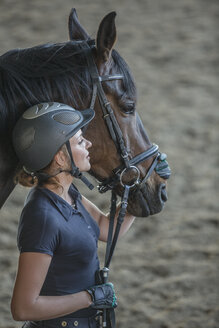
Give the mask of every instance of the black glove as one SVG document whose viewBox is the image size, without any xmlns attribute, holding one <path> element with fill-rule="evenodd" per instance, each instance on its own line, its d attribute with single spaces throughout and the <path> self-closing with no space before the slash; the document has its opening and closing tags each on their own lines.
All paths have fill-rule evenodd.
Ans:
<svg viewBox="0 0 219 328">
<path fill-rule="evenodd" d="M 112 283 L 105 283 L 107 284 L 98 285 L 91 287 L 85 290 L 91 295 L 91 296 L 93 304 L 92 303 L 91 307 L 97 309 L 102 309 L 113 308 L 117 307 L 117 299 L 115 294 L 114 287 Z"/>
</svg>

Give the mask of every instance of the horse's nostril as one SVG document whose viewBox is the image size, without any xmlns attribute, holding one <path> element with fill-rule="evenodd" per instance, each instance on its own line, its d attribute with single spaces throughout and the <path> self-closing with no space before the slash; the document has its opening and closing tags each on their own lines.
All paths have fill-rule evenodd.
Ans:
<svg viewBox="0 0 219 328">
<path fill-rule="evenodd" d="M 166 188 L 166 185 L 165 184 L 161 184 L 159 189 L 160 201 L 162 202 L 166 202 L 168 199 Z"/>
</svg>

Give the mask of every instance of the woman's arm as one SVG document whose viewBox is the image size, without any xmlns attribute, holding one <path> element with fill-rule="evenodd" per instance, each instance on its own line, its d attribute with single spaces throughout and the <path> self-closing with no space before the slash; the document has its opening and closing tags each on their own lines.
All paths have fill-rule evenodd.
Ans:
<svg viewBox="0 0 219 328">
<path fill-rule="evenodd" d="M 106 215 L 97 208 L 99 207 L 96 206 L 91 202 L 83 196 L 82 197 L 82 202 L 85 207 L 87 210 L 95 220 L 99 226 L 100 230 L 100 235 L 99 240 L 106 242 L 107 240 L 109 224 L 109 214 Z M 119 239 L 121 237 L 128 231 L 135 219 L 135 217 L 127 212 L 124 219 L 124 222 L 122 223 L 119 235 Z M 117 207 L 116 212 L 116 219 L 114 223 L 114 233 L 116 227 L 118 214 L 120 209 L 120 203 Z"/>
<path fill-rule="evenodd" d="M 14 320 L 20 321 L 33 320 L 46 320 L 66 315 L 81 309 L 89 307 L 92 304 L 90 295 L 85 291 L 73 294 L 62 296 L 39 296 L 43 284 L 51 261 L 51 256 L 46 254 L 26 252 L 20 255 L 17 275 L 12 298 L 11 305 L 11 310 Z"/>
</svg>

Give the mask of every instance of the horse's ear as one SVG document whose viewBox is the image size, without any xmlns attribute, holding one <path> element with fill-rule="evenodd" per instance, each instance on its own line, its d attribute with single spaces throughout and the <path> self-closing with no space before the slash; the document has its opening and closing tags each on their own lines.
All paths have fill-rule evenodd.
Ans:
<svg viewBox="0 0 219 328">
<path fill-rule="evenodd" d="M 69 32 L 69 36 L 70 40 L 86 40 L 90 39 L 89 35 L 88 34 L 84 28 L 83 28 L 78 19 L 78 16 L 75 8 L 72 8 L 72 9 L 69 16 L 68 26 Z"/>
<path fill-rule="evenodd" d="M 111 55 L 111 52 L 116 41 L 116 29 L 115 22 L 116 12 L 112 12 L 110 13 L 104 17 L 100 24 L 97 35 L 97 42 L 96 40 L 97 48 L 97 55 L 102 61 L 107 62 Z"/>
</svg>

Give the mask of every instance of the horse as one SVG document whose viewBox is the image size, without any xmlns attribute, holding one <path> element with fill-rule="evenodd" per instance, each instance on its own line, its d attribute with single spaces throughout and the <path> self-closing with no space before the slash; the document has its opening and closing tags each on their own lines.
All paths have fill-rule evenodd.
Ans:
<svg viewBox="0 0 219 328">
<path fill-rule="evenodd" d="M 90 154 L 91 169 L 89 173 L 102 183 L 102 192 L 112 188 L 120 196 L 127 179 L 130 187 L 128 202 L 128 211 L 138 217 L 145 217 L 158 213 L 162 210 L 167 199 L 166 182 L 168 176 L 160 174 L 156 167 L 161 161 L 157 146 L 151 143 L 136 109 L 136 88 L 134 80 L 127 63 L 114 48 L 117 38 L 115 19 L 117 13 L 111 12 L 102 19 L 97 32 L 96 40 L 92 40 L 89 35 L 79 21 L 76 10 L 72 9 L 70 13 L 68 25 L 70 41 L 59 43 L 50 43 L 23 49 L 13 49 L 0 56 L 0 208 L 14 188 L 14 176 L 20 165 L 13 149 L 11 138 L 14 125 L 18 119 L 26 109 L 38 103 L 45 102 L 58 102 L 65 103 L 79 110 L 93 107 L 95 111 L 95 117 L 84 132 L 85 137 L 92 142 Z"/>
</svg>

